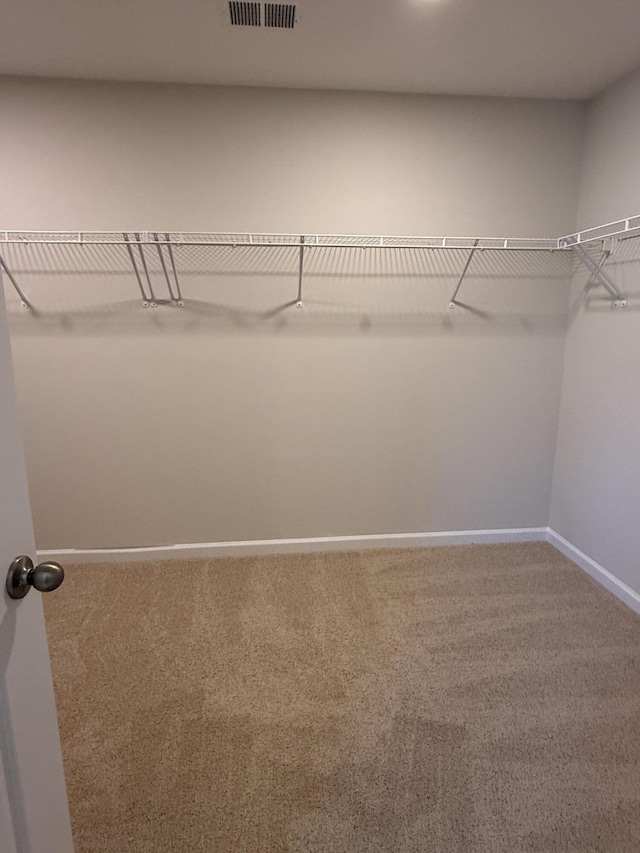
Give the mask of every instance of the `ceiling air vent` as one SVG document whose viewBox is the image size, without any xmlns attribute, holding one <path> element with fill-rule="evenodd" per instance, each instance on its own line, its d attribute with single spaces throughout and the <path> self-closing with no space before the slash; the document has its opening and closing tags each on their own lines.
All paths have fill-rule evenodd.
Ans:
<svg viewBox="0 0 640 853">
<path fill-rule="evenodd" d="M 235 26 L 261 26 L 261 3 L 255 2 L 235 2 L 235 0 L 230 0 L 229 5 L 231 24 Z"/>
<path fill-rule="evenodd" d="M 296 21 L 296 4 L 264 3 L 265 19 L 264 25 L 267 27 L 282 28 L 294 28 Z"/>
</svg>

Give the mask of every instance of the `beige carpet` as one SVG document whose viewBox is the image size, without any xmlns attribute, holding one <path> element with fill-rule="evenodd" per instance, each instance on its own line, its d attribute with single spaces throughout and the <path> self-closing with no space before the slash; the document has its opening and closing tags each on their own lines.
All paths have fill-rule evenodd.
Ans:
<svg viewBox="0 0 640 853">
<path fill-rule="evenodd" d="M 640 620 L 547 544 L 528 544 L 72 567 L 61 590 L 44 597 L 77 853 L 176 851 L 183 853 L 415 853 L 555 851 L 640 851 Z"/>
</svg>

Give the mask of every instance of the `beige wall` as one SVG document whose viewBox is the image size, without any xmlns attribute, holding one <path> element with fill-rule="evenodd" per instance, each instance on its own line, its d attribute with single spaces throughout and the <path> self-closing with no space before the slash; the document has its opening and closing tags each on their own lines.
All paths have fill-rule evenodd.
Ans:
<svg viewBox="0 0 640 853">
<path fill-rule="evenodd" d="M 350 534 L 540 526 L 547 525 L 564 341 L 568 270 L 559 256 L 478 255 L 461 298 L 475 309 L 448 311 L 448 301 L 465 256 L 334 251 L 309 258 L 305 310 L 285 306 L 296 293 L 295 258 L 283 251 L 260 255 L 184 251 L 180 261 L 188 304 L 183 310 L 139 308 L 134 279 L 122 253 L 15 250 L 10 259 L 40 311 L 32 317 L 8 294 L 37 540 L 40 548 L 116 546 Z M 551 236 L 574 228 L 585 107 L 574 103 L 385 95 L 0 80 L 0 227 L 14 229 L 141 229 Z"/>
<path fill-rule="evenodd" d="M 640 239 L 618 242 L 607 269 L 628 297 L 629 308 L 612 312 L 602 289 L 590 289 L 585 299 L 586 275 L 577 275 L 572 289 L 573 317 L 567 338 L 561 411 L 551 513 L 551 527 L 633 589 L 640 592 L 640 394 L 637 372 L 640 361 Z M 596 99 L 589 110 L 579 209 L 579 227 L 587 227 L 640 213 L 640 73 L 635 73 Z"/>
</svg>

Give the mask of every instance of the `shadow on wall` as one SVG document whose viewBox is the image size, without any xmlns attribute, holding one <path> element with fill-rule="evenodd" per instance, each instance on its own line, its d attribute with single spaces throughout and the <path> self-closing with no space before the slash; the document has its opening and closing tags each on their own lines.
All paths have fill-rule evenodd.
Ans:
<svg viewBox="0 0 640 853">
<path fill-rule="evenodd" d="M 169 306 L 169 292 L 157 253 L 149 246 L 144 254 L 158 307 L 143 307 L 141 295 L 126 247 L 117 245 L 8 245 L 3 255 L 31 305 L 24 309 L 5 275 L 5 289 L 14 333 L 94 334 L 207 333 L 218 329 L 227 333 L 360 334 L 482 334 L 557 333 L 565 329 L 572 260 L 568 253 L 479 251 L 475 254 L 452 310 L 449 305 L 469 255 L 466 249 L 429 250 L 421 249 L 310 248 L 305 251 L 301 307 L 298 303 L 300 253 L 298 247 L 245 247 L 179 246 L 174 249 L 184 307 Z"/>
</svg>

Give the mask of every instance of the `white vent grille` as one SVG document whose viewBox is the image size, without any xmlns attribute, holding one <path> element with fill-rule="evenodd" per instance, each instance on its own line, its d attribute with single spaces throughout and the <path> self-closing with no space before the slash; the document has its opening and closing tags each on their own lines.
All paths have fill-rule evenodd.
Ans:
<svg viewBox="0 0 640 853">
<path fill-rule="evenodd" d="M 296 20 L 296 4 L 264 3 L 265 20 L 264 26 L 268 27 L 279 28 L 294 28 Z"/>
<path fill-rule="evenodd" d="M 261 26 L 261 3 L 255 2 L 237 2 L 234 0 L 230 0 L 229 5 L 231 24 L 235 26 Z"/>
</svg>

